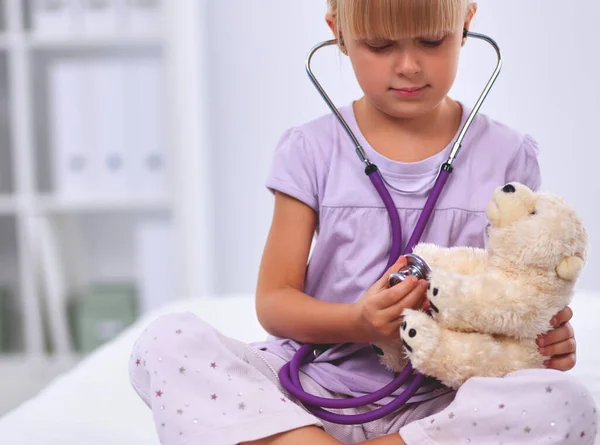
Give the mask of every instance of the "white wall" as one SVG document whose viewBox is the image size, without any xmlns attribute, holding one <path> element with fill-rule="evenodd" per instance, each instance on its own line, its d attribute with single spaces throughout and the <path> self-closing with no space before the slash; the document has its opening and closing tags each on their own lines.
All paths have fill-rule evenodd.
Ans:
<svg viewBox="0 0 600 445">
<path fill-rule="evenodd" d="M 273 150 L 279 136 L 288 127 L 329 112 L 305 74 L 304 59 L 309 48 L 318 41 L 331 38 L 324 20 L 326 0 L 266 0 L 220 0 L 207 2 L 205 21 L 210 48 L 206 48 L 210 69 L 207 96 L 212 142 L 205 161 L 213 164 L 215 207 L 217 292 L 253 292 L 263 245 L 270 222 L 273 201 L 264 184 Z M 478 14 L 472 29 L 490 35 L 501 45 L 505 58 L 504 68 L 482 111 L 523 131 L 531 133 L 540 143 L 544 189 L 564 195 L 585 218 L 590 232 L 592 249 L 588 266 L 580 281 L 582 289 L 600 290 L 600 257 L 593 249 L 600 244 L 600 187 L 595 167 L 600 163 L 597 129 L 600 124 L 600 63 L 597 34 L 600 17 L 600 1 L 581 0 L 570 6 L 563 0 L 480 0 Z M 473 104 L 494 66 L 495 54 L 485 43 L 473 39 L 465 48 L 457 82 L 452 92 L 454 97 Z M 344 104 L 361 95 L 348 64 L 334 49 L 326 49 L 316 55 L 313 67 L 337 104 Z"/>
</svg>

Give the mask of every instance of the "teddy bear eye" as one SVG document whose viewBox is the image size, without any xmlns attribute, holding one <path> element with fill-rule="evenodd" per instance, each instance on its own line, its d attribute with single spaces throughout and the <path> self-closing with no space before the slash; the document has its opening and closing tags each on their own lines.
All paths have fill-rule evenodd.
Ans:
<svg viewBox="0 0 600 445">
<path fill-rule="evenodd" d="M 531 212 L 530 215 L 532 215 L 532 216 L 537 214 L 537 213 L 535 210 Z"/>
<path fill-rule="evenodd" d="M 415 329 L 410 329 L 409 332 L 409 337 L 411 338 L 415 337 L 417 333 Z"/>
</svg>

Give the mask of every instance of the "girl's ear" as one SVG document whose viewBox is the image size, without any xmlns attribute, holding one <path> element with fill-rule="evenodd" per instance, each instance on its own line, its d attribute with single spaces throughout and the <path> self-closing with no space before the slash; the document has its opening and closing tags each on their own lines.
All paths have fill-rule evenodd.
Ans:
<svg viewBox="0 0 600 445">
<path fill-rule="evenodd" d="M 463 32 L 462 47 L 465 44 L 467 39 L 466 32 L 470 29 L 471 23 L 477 11 L 478 6 L 477 3 L 473 2 L 468 7 L 467 15 L 463 26 Z"/>
<path fill-rule="evenodd" d="M 478 7 L 477 3 L 473 2 L 468 7 L 467 13 L 463 27 L 467 30 L 469 30 L 471 25 L 471 23 L 477 11 Z"/>
<path fill-rule="evenodd" d="M 337 28 L 337 23 L 335 18 L 331 13 L 327 13 L 325 17 L 326 22 L 328 26 L 331 30 L 337 40 L 339 38 Z"/>
<path fill-rule="evenodd" d="M 338 41 L 338 47 L 342 53 L 347 54 L 347 51 L 344 42 L 343 35 L 338 31 L 337 27 L 337 23 L 335 17 L 330 13 L 328 13 L 325 18 L 327 24 Z"/>
</svg>

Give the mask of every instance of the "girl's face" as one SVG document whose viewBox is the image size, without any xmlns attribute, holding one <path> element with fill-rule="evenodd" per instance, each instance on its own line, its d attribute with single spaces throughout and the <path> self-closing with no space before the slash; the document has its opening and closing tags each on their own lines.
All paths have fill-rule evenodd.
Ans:
<svg viewBox="0 0 600 445">
<path fill-rule="evenodd" d="M 463 25 L 454 30 L 436 35 L 421 35 L 402 38 L 396 40 L 360 38 L 347 36 L 341 31 L 344 44 L 342 48 L 349 57 L 359 84 L 369 102 L 383 113 L 395 118 L 410 118 L 422 115 L 433 109 L 445 98 L 452 86 L 456 76 L 460 51 L 463 41 Z M 473 6 L 466 17 L 464 28 L 468 29 L 475 10 Z M 336 25 L 329 20 L 330 27 Z"/>
</svg>

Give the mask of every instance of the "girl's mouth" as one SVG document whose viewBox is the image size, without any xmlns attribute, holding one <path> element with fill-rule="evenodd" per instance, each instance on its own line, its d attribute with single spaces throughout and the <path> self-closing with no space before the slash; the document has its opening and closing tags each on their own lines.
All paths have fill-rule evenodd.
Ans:
<svg viewBox="0 0 600 445">
<path fill-rule="evenodd" d="M 403 88 L 399 89 L 393 88 L 391 89 L 393 93 L 400 97 L 405 98 L 412 98 L 420 96 L 426 89 L 427 85 L 420 87 L 415 87 Z"/>
</svg>

